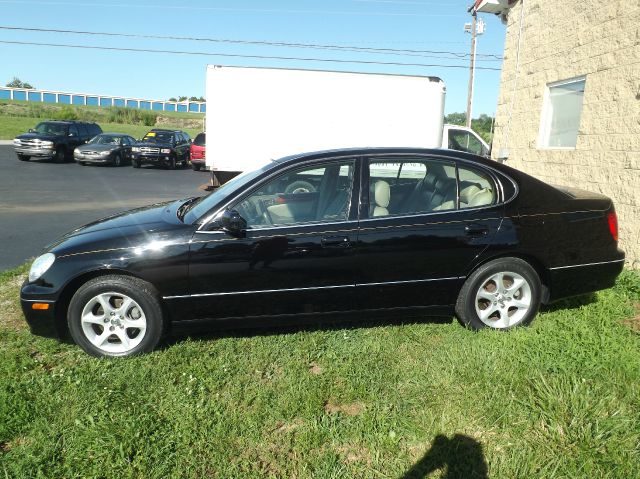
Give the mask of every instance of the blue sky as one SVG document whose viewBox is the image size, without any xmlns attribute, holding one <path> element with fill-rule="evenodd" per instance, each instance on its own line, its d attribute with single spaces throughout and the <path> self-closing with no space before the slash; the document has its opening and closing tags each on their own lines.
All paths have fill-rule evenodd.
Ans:
<svg viewBox="0 0 640 479">
<path fill-rule="evenodd" d="M 409 66 L 225 57 L 217 56 L 111 51 L 10 44 L 0 43 L 0 81 L 3 85 L 15 76 L 36 86 L 45 89 L 158 99 L 181 95 L 200 96 L 205 94 L 205 66 L 211 64 L 335 70 L 440 76 L 447 85 L 446 112 L 466 111 L 469 58 L 458 56 L 470 51 L 470 35 L 463 32 L 463 25 L 471 19 L 466 9 L 472 0 L 310 0 L 284 1 L 232 0 L 185 0 L 178 2 L 167 0 L 0 0 L 0 27 L 20 27 L 218 39 L 315 44 L 401 50 L 388 55 L 351 51 L 203 41 L 110 37 L 0 29 L 0 41 L 62 44 L 106 47 L 201 52 L 215 54 L 296 57 L 437 65 L 461 65 L 466 68 L 443 68 L 435 66 Z M 482 113 L 493 114 L 496 108 L 500 71 L 477 70 L 474 117 Z M 478 54 L 502 56 L 505 28 L 494 16 L 485 16 L 486 32 L 479 38 Z M 500 69 L 502 63 L 491 57 L 481 57 L 478 66 Z"/>
</svg>

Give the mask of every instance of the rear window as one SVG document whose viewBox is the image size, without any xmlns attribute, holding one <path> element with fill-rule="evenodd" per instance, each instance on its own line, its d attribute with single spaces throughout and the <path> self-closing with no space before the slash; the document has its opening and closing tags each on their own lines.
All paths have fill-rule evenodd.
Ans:
<svg viewBox="0 0 640 479">
<path fill-rule="evenodd" d="M 195 138 L 193 142 L 194 145 L 204 147 L 206 142 L 206 137 L 205 133 L 199 133 Z"/>
</svg>

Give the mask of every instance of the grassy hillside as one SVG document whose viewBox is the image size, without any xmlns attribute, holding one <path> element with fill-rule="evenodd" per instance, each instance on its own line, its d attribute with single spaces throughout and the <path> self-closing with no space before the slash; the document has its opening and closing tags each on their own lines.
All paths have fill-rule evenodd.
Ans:
<svg viewBox="0 0 640 479">
<path fill-rule="evenodd" d="M 112 107 L 107 108 L 88 106 L 76 106 L 15 101 L 0 100 L 0 139 L 12 139 L 18 134 L 26 132 L 40 121 L 51 119 L 62 119 L 90 121 L 100 124 L 104 131 L 116 131 L 130 134 L 137 138 L 141 136 L 152 127 L 163 127 L 180 129 L 188 132 L 192 137 L 203 130 L 203 123 L 204 115 L 195 113 L 161 112 Z"/>
<path fill-rule="evenodd" d="M 224 333 L 173 339 L 151 355 L 125 360 L 100 360 L 86 356 L 77 347 L 29 335 L 19 309 L 18 290 L 26 271 L 25 267 L 0 275 L 0 475 L 4 477 L 161 478 L 247 477 L 346 478 L 638 478 L 640 449 L 640 275 L 625 271 L 614 288 L 597 294 L 591 301 L 575 300 L 545 309 L 530 327 L 508 332 L 485 331 L 475 334 L 452 321 L 363 322 L 358 324 Z"/>
</svg>

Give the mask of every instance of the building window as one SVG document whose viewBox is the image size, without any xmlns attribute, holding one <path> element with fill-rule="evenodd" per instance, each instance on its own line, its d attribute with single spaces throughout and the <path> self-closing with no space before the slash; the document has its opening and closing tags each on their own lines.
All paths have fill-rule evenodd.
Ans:
<svg viewBox="0 0 640 479">
<path fill-rule="evenodd" d="M 566 148 L 575 149 L 579 129 L 586 79 L 582 77 L 580 78 L 549 84 L 546 89 L 540 129 L 539 142 L 539 148 Z"/>
</svg>

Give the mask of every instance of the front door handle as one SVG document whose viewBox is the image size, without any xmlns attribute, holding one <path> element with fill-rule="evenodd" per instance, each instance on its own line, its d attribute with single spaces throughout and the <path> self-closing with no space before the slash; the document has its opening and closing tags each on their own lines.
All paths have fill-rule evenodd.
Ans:
<svg viewBox="0 0 640 479">
<path fill-rule="evenodd" d="M 321 243 L 322 247 L 327 248 L 346 248 L 352 246 L 348 236 L 328 236 L 321 239 Z"/>
<path fill-rule="evenodd" d="M 465 226 L 465 234 L 468 236 L 477 237 L 484 236 L 488 235 L 489 231 L 488 227 L 478 224 L 473 224 Z"/>
</svg>

